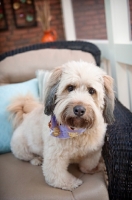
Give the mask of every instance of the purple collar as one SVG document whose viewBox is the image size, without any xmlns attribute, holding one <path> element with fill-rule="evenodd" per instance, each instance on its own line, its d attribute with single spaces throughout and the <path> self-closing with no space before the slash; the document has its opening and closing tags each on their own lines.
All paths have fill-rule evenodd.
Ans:
<svg viewBox="0 0 132 200">
<path fill-rule="evenodd" d="M 55 115 L 52 115 L 51 117 L 51 121 L 49 123 L 50 131 L 50 135 L 56 137 L 56 138 L 65 139 L 76 137 L 82 134 L 86 129 L 81 128 L 79 129 L 73 130 L 64 125 L 58 125 Z"/>
</svg>

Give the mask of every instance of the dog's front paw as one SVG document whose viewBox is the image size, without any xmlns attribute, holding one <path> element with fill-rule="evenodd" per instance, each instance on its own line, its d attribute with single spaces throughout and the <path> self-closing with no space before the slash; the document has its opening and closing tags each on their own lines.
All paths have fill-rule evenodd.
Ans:
<svg viewBox="0 0 132 200">
<path fill-rule="evenodd" d="M 37 165 L 38 166 L 42 165 L 43 160 L 42 157 L 38 157 L 40 156 L 36 157 L 35 157 L 31 160 L 30 161 L 31 164 L 33 165 Z"/>
<path fill-rule="evenodd" d="M 64 175 L 55 177 L 53 178 L 52 176 L 52 180 L 50 176 L 45 176 L 45 179 L 48 184 L 56 188 L 59 188 L 64 190 L 68 190 L 72 191 L 74 189 L 78 187 L 83 183 L 82 180 L 78 179 L 75 177 L 67 173 L 65 175 L 67 176 L 62 176 Z"/>
<path fill-rule="evenodd" d="M 70 190 L 71 191 L 76 188 L 80 186 L 81 184 L 82 186 L 83 181 L 79 179 L 75 178 L 74 178 L 72 182 L 68 182 L 68 183 L 65 182 L 63 186 L 61 188 L 65 190 Z"/>
</svg>

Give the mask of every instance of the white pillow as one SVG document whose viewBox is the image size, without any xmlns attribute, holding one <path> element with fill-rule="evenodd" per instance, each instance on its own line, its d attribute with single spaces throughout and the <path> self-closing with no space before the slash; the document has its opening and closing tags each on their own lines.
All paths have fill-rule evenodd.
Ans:
<svg viewBox="0 0 132 200">
<path fill-rule="evenodd" d="M 51 75 L 51 71 L 43 70 L 37 70 L 36 72 L 36 76 L 38 80 L 38 83 L 39 93 L 40 100 L 43 104 L 45 101 L 45 95 L 47 87 L 47 83 Z"/>
</svg>

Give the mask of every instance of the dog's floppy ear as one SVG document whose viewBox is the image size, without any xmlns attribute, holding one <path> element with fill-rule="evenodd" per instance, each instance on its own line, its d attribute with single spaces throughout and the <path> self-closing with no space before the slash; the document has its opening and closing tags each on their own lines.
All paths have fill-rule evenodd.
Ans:
<svg viewBox="0 0 132 200">
<path fill-rule="evenodd" d="M 62 71 L 61 67 L 58 67 L 54 69 L 50 77 L 47 87 L 45 102 L 45 108 L 44 113 L 47 115 L 51 115 L 53 112 L 55 105 L 55 101 L 56 97 L 55 99 L 56 94 L 59 84 L 62 72 Z"/>
<path fill-rule="evenodd" d="M 113 113 L 114 109 L 114 100 L 115 102 L 113 87 L 113 80 L 110 76 L 106 75 L 102 78 L 104 79 L 104 84 L 105 94 L 104 101 L 105 103 L 103 113 L 104 119 L 106 123 L 111 124 L 114 122 L 114 117 Z"/>
</svg>

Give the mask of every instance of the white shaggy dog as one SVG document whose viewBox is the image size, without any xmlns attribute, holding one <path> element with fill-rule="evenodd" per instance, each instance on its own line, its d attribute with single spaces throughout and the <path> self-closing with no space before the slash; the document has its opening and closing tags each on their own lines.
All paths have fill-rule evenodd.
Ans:
<svg viewBox="0 0 132 200">
<path fill-rule="evenodd" d="M 11 142 L 11 150 L 16 157 L 22 160 L 29 161 L 35 165 L 40 165 L 42 162 L 42 167 L 46 182 L 51 186 L 67 190 L 71 190 L 82 184 L 82 180 L 78 179 L 67 171 L 68 165 L 71 163 L 79 163 L 80 170 L 85 173 L 91 173 L 100 170 L 99 159 L 100 161 L 102 147 L 104 143 L 104 138 L 107 124 L 113 123 L 114 118 L 113 116 L 114 102 L 113 81 L 111 77 L 107 75 L 104 71 L 93 64 L 81 61 L 79 62 L 72 61 L 60 67 L 55 68 L 52 73 L 48 83 L 44 107 L 40 104 L 30 97 L 20 97 L 13 102 L 9 107 L 9 111 L 13 113 L 15 117 L 15 125 L 18 124 L 13 134 Z"/>
</svg>

